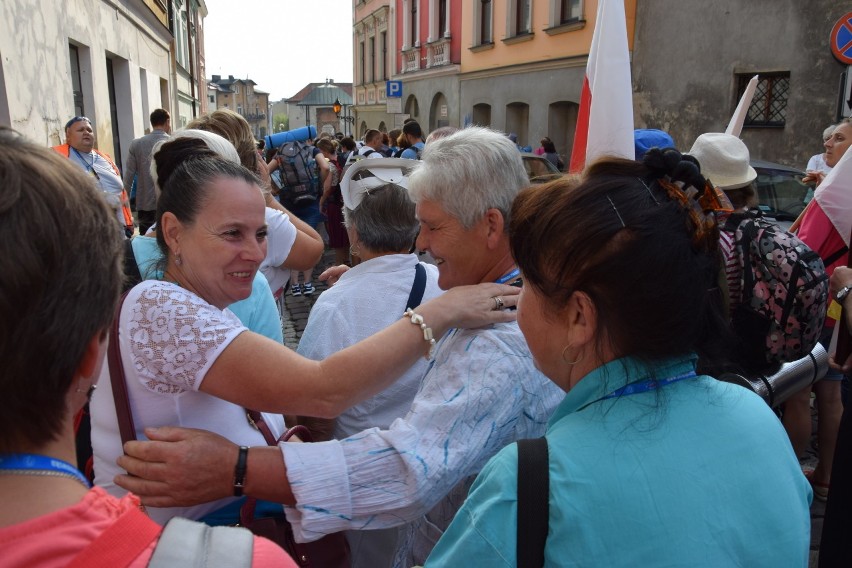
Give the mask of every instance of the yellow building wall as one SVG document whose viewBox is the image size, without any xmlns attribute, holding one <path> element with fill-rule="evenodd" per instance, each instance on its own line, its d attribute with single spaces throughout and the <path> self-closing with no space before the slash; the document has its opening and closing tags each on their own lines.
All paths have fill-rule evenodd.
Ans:
<svg viewBox="0 0 852 568">
<path fill-rule="evenodd" d="M 531 23 L 533 35 L 532 40 L 509 44 L 504 43 L 503 39 L 507 38 L 507 12 L 508 0 L 492 0 L 493 9 L 493 48 L 474 52 L 470 49 L 474 42 L 473 4 L 481 0 L 464 0 L 462 12 L 462 39 L 461 72 L 467 73 L 510 66 L 570 57 L 584 56 L 588 54 L 595 26 L 598 4 L 597 0 L 588 0 L 584 2 L 584 10 L 585 25 L 581 29 L 550 35 L 543 30 L 550 28 L 550 3 L 555 0 L 534 0 Z M 635 23 L 636 0 L 625 0 L 625 6 L 628 40 L 628 47 L 632 52 Z"/>
</svg>

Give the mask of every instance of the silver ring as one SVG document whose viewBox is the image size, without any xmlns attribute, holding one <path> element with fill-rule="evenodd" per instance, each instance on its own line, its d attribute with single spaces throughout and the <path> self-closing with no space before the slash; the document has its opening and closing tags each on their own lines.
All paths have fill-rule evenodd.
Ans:
<svg viewBox="0 0 852 568">
<path fill-rule="evenodd" d="M 495 303 L 495 310 L 499 310 L 503 308 L 504 306 L 504 302 L 502 298 L 500 297 L 492 297 L 492 301 L 493 299 Z"/>
</svg>

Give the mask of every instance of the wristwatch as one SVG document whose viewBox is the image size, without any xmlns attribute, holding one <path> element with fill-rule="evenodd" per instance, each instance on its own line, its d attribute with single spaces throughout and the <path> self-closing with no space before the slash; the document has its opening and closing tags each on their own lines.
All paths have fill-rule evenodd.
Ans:
<svg viewBox="0 0 852 568">
<path fill-rule="evenodd" d="M 838 291 L 835 297 L 835 299 L 839 304 L 843 304 L 844 301 L 849 294 L 852 289 L 852 285 L 847 285 Z"/>
</svg>

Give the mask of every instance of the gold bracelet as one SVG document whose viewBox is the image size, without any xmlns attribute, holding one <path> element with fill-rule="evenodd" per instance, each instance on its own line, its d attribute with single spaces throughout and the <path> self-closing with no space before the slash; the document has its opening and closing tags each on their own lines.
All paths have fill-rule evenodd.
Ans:
<svg viewBox="0 0 852 568">
<path fill-rule="evenodd" d="M 425 357 L 427 361 L 431 360 L 433 358 L 436 344 L 433 334 L 432 329 L 426 325 L 422 316 L 418 314 L 412 309 L 409 308 L 404 312 L 403 317 L 410 318 L 410 322 L 415 325 L 419 326 L 423 333 L 423 339 L 429 343 L 429 349 Z"/>
</svg>

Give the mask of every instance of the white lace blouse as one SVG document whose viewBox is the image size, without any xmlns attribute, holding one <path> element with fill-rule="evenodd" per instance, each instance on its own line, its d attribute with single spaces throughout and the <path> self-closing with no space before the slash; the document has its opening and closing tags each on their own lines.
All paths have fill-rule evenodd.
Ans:
<svg viewBox="0 0 852 568">
<path fill-rule="evenodd" d="M 219 434 L 241 445 L 265 445 L 262 435 L 249 424 L 243 407 L 201 392 L 200 387 L 208 370 L 233 339 L 247 329 L 229 309 L 219 310 L 194 294 L 172 283 L 150 280 L 141 283 L 130 291 L 121 310 L 119 342 L 137 439 L 145 439 L 143 428 L 151 426 L 180 426 L 208 430 Z M 114 475 L 124 472 L 114 463 L 122 451 L 107 362 L 102 369 L 98 390 L 92 400 L 92 438 L 96 483 L 116 497 L 127 493 L 112 482 Z M 233 501 L 225 499 L 197 506 L 182 508 L 148 508 L 149 515 L 157 522 L 164 523 L 174 515 L 197 519 Z M 284 430 L 283 418 L 279 415 L 264 415 L 276 437 Z"/>
</svg>

